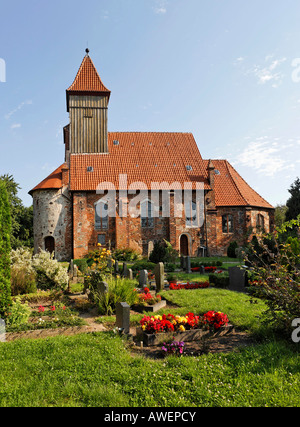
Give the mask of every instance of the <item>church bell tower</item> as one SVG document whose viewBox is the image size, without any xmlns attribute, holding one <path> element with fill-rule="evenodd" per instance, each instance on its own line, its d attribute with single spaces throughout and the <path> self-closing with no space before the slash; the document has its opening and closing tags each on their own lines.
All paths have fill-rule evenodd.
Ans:
<svg viewBox="0 0 300 427">
<path fill-rule="evenodd" d="M 108 144 L 107 113 L 109 100 L 111 92 L 105 87 L 89 55 L 89 50 L 86 48 L 86 54 L 83 60 L 73 83 L 66 91 L 67 105 L 67 110 L 69 113 L 70 122 L 69 129 L 69 150 L 70 154 L 83 153 L 108 153 Z"/>
</svg>

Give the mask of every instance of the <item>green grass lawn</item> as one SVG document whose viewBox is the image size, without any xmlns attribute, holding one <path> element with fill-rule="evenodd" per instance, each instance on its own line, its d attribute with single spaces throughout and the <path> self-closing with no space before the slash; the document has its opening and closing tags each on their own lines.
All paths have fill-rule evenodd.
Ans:
<svg viewBox="0 0 300 427">
<path fill-rule="evenodd" d="M 13 406 L 54 406 L 145 407 L 160 406 L 165 407 L 204 406 L 299 406 L 300 382 L 300 364 L 299 345 L 269 337 L 260 340 L 257 344 L 228 354 L 208 354 L 196 357 L 187 356 L 153 360 L 133 353 L 123 340 L 111 332 L 76 335 L 34 340 L 20 340 L 0 344 L 0 407 Z M 251 304 L 247 295 L 220 289 L 210 288 L 206 289 L 172 291 L 164 292 L 168 298 L 180 307 L 172 308 L 172 313 L 202 312 L 212 309 L 225 312 L 233 325 L 256 334 L 264 329 L 261 325 L 260 318 L 265 307 L 262 302 Z"/>
<path fill-rule="evenodd" d="M 67 337 L 60 337 L 36 340 L 21 340 L 0 345 L 0 406 L 43 407 L 83 406 L 104 407 L 137 407 L 166 406 L 173 407 L 196 406 L 298 406 L 300 389 L 299 354 L 294 349 L 283 342 L 270 342 L 227 354 L 210 354 L 199 357 L 171 357 L 160 360 L 145 359 L 141 356 L 132 356 L 125 347 L 122 339 L 109 332 Z"/>
</svg>

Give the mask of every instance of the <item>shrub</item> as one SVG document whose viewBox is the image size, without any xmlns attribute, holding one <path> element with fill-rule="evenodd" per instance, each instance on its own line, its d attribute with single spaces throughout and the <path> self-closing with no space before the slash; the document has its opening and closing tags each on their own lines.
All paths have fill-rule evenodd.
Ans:
<svg viewBox="0 0 300 427">
<path fill-rule="evenodd" d="M 11 287 L 12 295 L 20 295 L 30 293 L 34 293 L 37 291 L 36 282 L 36 273 L 32 266 L 32 251 L 28 248 L 20 248 L 11 251 Z"/>
<path fill-rule="evenodd" d="M 136 271 L 145 270 L 143 269 L 150 271 L 148 270 L 154 271 L 154 269 L 156 265 L 155 263 L 148 261 L 144 259 L 144 260 L 137 261 L 132 267 L 132 270 L 136 272 Z"/>
<path fill-rule="evenodd" d="M 217 274 L 213 273 L 215 274 L 209 274 L 209 282 L 218 288 L 227 288 L 229 285 L 229 277 L 228 273 L 223 273 Z"/>
<path fill-rule="evenodd" d="M 10 327 L 18 327 L 27 323 L 28 323 L 29 318 L 31 313 L 31 310 L 27 303 L 21 303 L 21 301 L 20 297 L 16 297 L 12 304 L 12 305 L 9 310 L 9 313 L 7 319 L 7 325 Z"/>
<path fill-rule="evenodd" d="M 83 258 L 84 259 L 76 259 L 73 261 L 74 265 L 76 265 L 77 266 L 79 271 L 84 274 L 87 272 L 88 268 L 88 266 L 87 259 Z"/>
<path fill-rule="evenodd" d="M 160 241 L 156 241 L 154 244 L 153 250 L 150 255 L 149 257 L 149 261 L 156 264 L 160 262 L 165 262 L 165 259 L 167 255 L 167 249 L 165 245 L 161 242 Z"/>
<path fill-rule="evenodd" d="M 135 261 L 139 259 L 139 253 L 137 252 L 133 249 L 128 248 L 125 248 L 121 249 L 115 249 L 112 254 L 112 256 L 115 260 L 122 261 Z"/>
<path fill-rule="evenodd" d="M 236 254 L 236 250 L 238 247 L 238 245 L 236 241 L 232 241 L 229 245 L 227 251 L 227 256 L 231 258 L 235 258 L 237 257 Z"/>
<path fill-rule="evenodd" d="M 10 207 L 6 187 L 4 183 L 0 181 L 0 255 L 0 317 L 6 317 L 7 311 L 12 301 L 11 298 L 11 286 L 10 279 L 11 275 L 10 266 L 10 256 L 11 246 L 10 242 L 11 224 L 11 218 Z"/>
<path fill-rule="evenodd" d="M 37 274 L 37 288 L 44 290 L 53 288 L 65 290 L 68 284 L 69 277 L 68 276 L 67 269 L 56 260 L 54 258 L 54 254 L 42 250 L 38 254 L 34 255 L 32 261 L 32 265 Z"/>
<path fill-rule="evenodd" d="M 291 324 L 294 318 L 299 318 L 300 308 L 300 271 L 299 267 L 300 261 L 300 255 L 296 255 L 291 249 L 291 243 L 279 244 L 281 235 L 289 227 L 297 227 L 300 232 L 300 216 L 297 220 L 293 220 L 285 224 L 273 233 L 258 238 L 256 245 L 258 244 L 260 249 L 259 252 L 253 249 L 252 254 L 252 258 L 250 263 L 255 273 L 255 277 L 250 284 L 251 286 L 250 291 L 256 297 L 264 299 L 268 307 L 265 313 L 267 323 L 273 325 L 274 328 L 279 329 L 289 335 L 291 330 Z M 271 244 L 265 244 L 269 240 Z"/>
<path fill-rule="evenodd" d="M 90 278 L 89 289 L 91 293 L 92 300 L 97 306 L 100 314 L 105 315 L 110 315 L 115 313 L 116 309 L 116 304 L 120 302 L 125 302 L 130 306 L 138 302 L 138 294 L 135 288 L 136 286 L 136 282 L 128 279 L 111 277 L 106 280 L 108 287 L 108 292 L 104 293 L 99 292 L 98 288 L 98 284 L 102 281 L 102 277 L 98 272 L 94 272 Z"/>
<path fill-rule="evenodd" d="M 165 242 L 157 241 L 154 243 L 154 247 L 149 257 L 149 261 L 150 261 L 156 264 L 160 262 L 166 263 L 170 263 L 175 264 L 179 255 L 177 251 L 172 247 L 171 243 L 165 240 L 163 241 Z"/>
</svg>

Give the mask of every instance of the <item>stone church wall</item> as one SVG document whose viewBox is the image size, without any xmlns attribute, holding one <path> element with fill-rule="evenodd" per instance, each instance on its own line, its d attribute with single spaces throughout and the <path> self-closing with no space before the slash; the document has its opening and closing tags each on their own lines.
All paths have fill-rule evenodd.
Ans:
<svg viewBox="0 0 300 427">
<path fill-rule="evenodd" d="M 55 256 L 58 261 L 69 261 L 72 257 L 72 204 L 70 194 L 67 189 L 67 186 L 63 189 L 57 190 L 38 190 L 33 193 L 34 236 L 34 252 L 36 253 L 41 249 L 45 250 L 45 237 L 53 237 L 55 242 Z"/>
</svg>

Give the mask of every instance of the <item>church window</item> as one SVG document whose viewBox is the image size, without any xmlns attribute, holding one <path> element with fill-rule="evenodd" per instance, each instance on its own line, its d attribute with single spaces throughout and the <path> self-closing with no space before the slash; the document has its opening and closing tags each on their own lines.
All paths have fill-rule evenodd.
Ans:
<svg viewBox="0 0 300 427">
<path fill-rule="evenodd" d="M 233 233 L 233 216 L 229 214 L 226 214 L 222 216 L 222 229 L 223 233 Z"/>
<path fill-rule="evenodd" d="M 108 229 L 108 204 L 103 202 L 97 202 L 99 203 L 95 204 L 95 228 L 98 229 Z"/>
<path fill-rule="evenodd" d="M 260 231 L 264 231 L 264 216 L 260 214 L 258 214 L 256 218 L 256 226 L 258 232 L 258 230 Z"/>
<path fill-rule="evenodd" d="M 146 200 L 141 203 L 141 224 L 142 228 L 153 228 L 154 226 L 153 207 L 153 203 L 150 202 L 152 201 Z"/>
<path fill-rule="evenodd" d="M 189 227 L 197 227 L 197 206 L 195 202 L 191 202 L 189 205 L 187 210 L 186 211 L 186 226 Z"/>
</svg>

